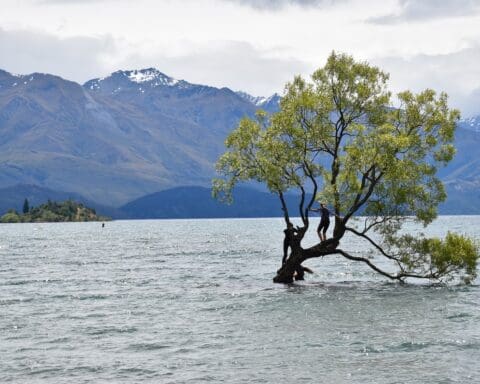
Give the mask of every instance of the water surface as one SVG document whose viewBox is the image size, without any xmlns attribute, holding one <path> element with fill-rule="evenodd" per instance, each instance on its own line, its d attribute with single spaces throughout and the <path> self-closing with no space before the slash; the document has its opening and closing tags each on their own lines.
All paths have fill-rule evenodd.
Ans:
<svg viewBox="0 0 480 384">
<path fill-rule="evenodd" d="M 280 383 L 293 380 L 300 383 L 480 383 L 480 291 L 477 280 L 473 286 L 398 285 L 387 281 L 362 265 L 334 256 L 308 261 L 315 274 L 302 283 L 289 286 L 272 284 L 271 280 L 281 260 L 282 222 L 278 219 L 250 219 L 246 220 L 169 220 L 109 222 L 103 229 L 100 223 L 24 224 L 0 225 L 0 383 Z M 474 235 L 480 232 L 480 217 L 441 217 L 429 232 L 438 236 L 454 230 Z M 364 244 L 346 240 L 342 247 L 354 253 L 365 254 Z M 305 243 L 316 241 L 313 233 Z"/>
</svg>

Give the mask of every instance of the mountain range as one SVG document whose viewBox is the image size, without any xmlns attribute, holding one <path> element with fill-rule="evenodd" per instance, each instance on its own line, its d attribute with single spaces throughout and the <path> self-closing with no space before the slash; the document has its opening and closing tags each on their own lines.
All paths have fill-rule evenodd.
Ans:
<svg viewBox="0 0 480 384">
<path fill-rule="evenodd" d="M 190 83 L 184 80 L 177 80 L 153 68 L 139 70 L 117 71 L 106 77 L 89 80 L 83 85 L 48 74 L 15 75 L 0 69 L 0 200 L 17 192 L 21 204 L 29 189 L 31 197 L 58 193 L 62 196 L 77 196 L 120 217 L 145 217 L 130 210 L 135 199 L 141 199 L 145 196 L 166 196 L 156 193 L 179 187 L 192 188 L 191 193 L 199 192 L 198 187 L 209 188 L 214 172 L 214 162 L 224 150 L 224 139 L 244 116 L 252 117 L 259 108 L 272 112 L 277 111 L 280 96 L 258 97 L 228 89 Z M 480 207 L 480 155 L 478 151 L 480 140 L 480 116 L 460 121 L 456 138 L 457 156 L 440 174 L 449 192 L 449 201 L 442 207 L 447 213 L 473 212 Z M 120 207 L 127 209 L 122 213 L 115 209 Z"/>
<path fill-rule="evenodd" d="M 91 80 L 82 85 L 49 74 L 13 75 L 4 71 L 0 71 L 0 188 L 17 184 L 32 184 L 60 191 L 74 191 L 94 201 L 105 204 L 119 205 L 139 196 L 180 185 L 209 185 L 213 174 L 213 164 L 223 149 L 223 140 L 243 116 L 252 116 L 258 108 L 273 109 L 278 102 L 279 96 L 254 101 L 227 88 L 216 88 L 175 80 L 154 69 L 150 68 L 138 71 L 118 71 L 105 78 Z"/>
</svg>

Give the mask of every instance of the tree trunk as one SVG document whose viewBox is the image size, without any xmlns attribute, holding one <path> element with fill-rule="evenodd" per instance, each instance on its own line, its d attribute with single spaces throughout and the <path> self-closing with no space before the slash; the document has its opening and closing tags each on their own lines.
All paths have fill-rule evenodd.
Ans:
<svg viewBox="0 0 480 384">
<path fill-rule="evenodd" d="M 341 218 L 337 217 L 335 219 L 334 237 L 320 243 L 310 248 L 304 249 L 301 246 L 301 241 L 303 238 L 306 230 L 305 228 L 297 233 L 290 232 L 289 235 L 291 239 L 290 244 L 292 251 L 289 257 L 279 270 L 273 280 L 276 283 L 290 284 L 295 280 L 303 280 L 304 278 L 305 269 L 301 264 L 306 260 L 310 258 L 319 257 L 335 253 L 335 251 L 339 244 L 345 232 L 345 226 Z"/>
<path fill-rule="evenodd" d="M 293 249 L 291 254 L 284 265 L 278 270 L 276 275 L 273 280 L 276 283 L 284 283 L 288 284 L 293 282 L 295 280 L 303 280 L 304 278 L 305 269 L 301 264 L 306 260 L 310 258 L 319 257 L 335 253 L 335 249 L 338 247 L 339 243 L 334 237 L 307 249 L 300 248 Z"/>
</svg>

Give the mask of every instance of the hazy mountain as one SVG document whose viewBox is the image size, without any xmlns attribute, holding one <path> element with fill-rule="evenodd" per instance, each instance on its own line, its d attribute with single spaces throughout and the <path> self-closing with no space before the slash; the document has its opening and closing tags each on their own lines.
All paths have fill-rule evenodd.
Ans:
<svg viewBox="0 0 480 384">
<path fill-rule="evenodd" d="M 213 199 L 209 188 L 190 186 L 172 188 L 136 199 L 119 208 L 108 207 L 91 201 L 76 193 L 56 191 L 31 185 L 18 185 L 0 189 L 0 216 L 12 208 L 21 213 L 24 199 L 27 198 L 31 206 L 38 206 L 50 200 L 55 201 L 74 200 L 95 209 L 98 214 L 107 216 L 117 219 L 144 219 L 167 218 L 215 218 L 238 217 L 281 217 L 282 213 L 278 199 L 275 195 L 250 188 L 240 187 L 234 191 L 234 202 L 230 205 L 221 203 Z M 452 190 L 449 193 L 449 203 L 441 205 L 440 210 L 441 214 L 480 214 L 480 194 L 477 190 L 468 192 Z M 286 199 L 290 214 L 295 216 L 298 209 L 296 196 L 292 194 L 287 194 Z"/>
<path fill-rule="evenodd" d="M 138 219 L 177 218 L 219 218 L 236 217 L 240 218 L 253 217 L 281 217 L 283 213 L 277 196 L 269 193 L 259 191 L 251 188 L 239 187 L 234 190 L 234 199 L 231 205 L 221 203 L 212 198 L 210 189 L 202 187 L 191 187 L 187 186 L 169 189 L 139 198 L 119 208 L 125 218 Z M 480 214 L 480 192 L 476 191 L 458 191 L 449 189 L 449 202 L 440 205 L 439 210 L 440 214 Z M 293 194 L 287 194 L 286 199 L 290 214 L 296 217 L 298 210 L 298 198 Z"/>
<path fill-rule="evenodd" d="M 188 186 L 170 189 L 139 198 L 119 208 L 130 218 L 142 219 L 161 218 L 192 218 L 261 217 L 276 217 L 283 215 L 278 197 L 270 193 L 262 192 L 250 188 L 240 187 L 235 188 L 233 195 L 234 199 L 231 205 L 225 204 L 213 199 L 209 188 Z M 286 195 L 286 199 L 290 212 L 296 212 L 298 203 L 296 197 L 292 195 Z"/>
</svg>

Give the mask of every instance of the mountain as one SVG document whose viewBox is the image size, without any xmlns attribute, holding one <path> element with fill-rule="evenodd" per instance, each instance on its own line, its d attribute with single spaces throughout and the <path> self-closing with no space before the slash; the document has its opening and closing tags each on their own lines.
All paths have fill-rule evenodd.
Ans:
<svg viewBox="0 0 480 384">
<path fill-rule="evenodd" d="M 221 203 L 213 199 L 210 188 L 190 186 L 169 189 L 148 195 L 135 200 L 119 208 L 124 216 L 129 219 L 204 218 L 238 218 L 261 217 L 279 217 L 283 214 L 277 196 L 250 188 L 238 187 L 234 190 L 234 199 L 231 205 Z M 439 213 L 448 215 L 463 214 L 467 215 L 480 214 L 480 191 L 457 191 L 448 187 L 449 201 L 440 205 Z M 298 197 L 293 194 L 287 194 L 285 198 L 291 215 L 295 216 L 298 211 Z"/>
<path fill-rule="evenodd" d="M 129 218 L 140 219 L 167 218 L 221 218 L 236 217 L 240 218 L 255 217 L 277 217 L 282 215 L 281 206 L 277 196 L 250 188 L 238 187 L 234 190 L 233 196 L 234 200 L 231 205 L 221 203 L 213 198 L 210 188 L 185 186 L 170 189 L 142 197 L 125 205 L 120 208 Z M 291 194 L 285 196 L 290 212 L 297 212 L 297 198 Z"/>
<path fill-rule="evenodd" d="M 478 116 L 472 116 L 468 118 L 464 118 L 460 120 L 459 125 L 463 128 L 477 132 L 480 132 L 480 115 L 476 115 Z"/>
<path fill-rule="evenodd" d="M 19 185 L 33 185 L 53 191 L 73 191 L 88 201 L 107 207 L 118 207 L 140 197 L 181 186 L 199 186 L 208 188 L 214 175 L 214 162 L 224 150 L 224 140 L 242 117 L 251 116 L 260 108 L 273 112 L 279 108 L 280 96 L 276 94 L 268 98 L 258 97 L 224 88 L 217 88 L 175 79 L 153 68 L 139 70 L 117 71 L 104 78 L 93 79 L 82 85 L 48 74 L 13 75 L 0 69 L 0 185 L 0 189 Z M 457 157 L 440 173 L 449 193 L 449 201 L 442 209 L 452 212 L 461 208 L 462 212 L 475 212 L 480 184 L 480 116 L 462 120 L 459 124 L 456 137 Z M 104 213 L 109 216 L 118 217 L 114 214 Z"/>
<path fill-rule="evenodd" d="M 439 209 L 439 213 L 445 215 L 480 215 L 480 190 L 477 188 L 472 188 L 458 187 L 451 185 L 447 185 L 446 189 L 448 197 L 445 203 L 440 204 Z"/>
<path fill-rule="evenodd" d="M 448 195 L 447 203 L 441 206 L 441 211 L 444 213 L 480 214 L 480 154 L 478 150 L 480 146 L 480 133 L 471 129 L 467 129 L 460 123 L 457 129 L 455 143 L 457 152 L 454 158 L 446 167 L 439 170 L 439 175 L 445 184 Z"/>
<path fill-rule="evenodd" d="M 213 163 L 224 149 L 223 140 L 243 116 L 252 116 L 259 107 L 227 88 L 218 88 L 178 81 L 152 68 L 142 70 L 118 71 L 107 77 L 88 81 L 83 86 L 56 76 L 38 73 L 16 76 L 0 70 L 0 188 L 20 183 L 37 185 L 55 190 L 74 190 L 89 199 L 108 205 L 119 205 L 139 196 L 178 185 L 209 185 L 214 172 Z"/>
<path fill-rule="evenodd" d="M 236 94 L 251 103 L 255 105 L 259 108 L 271 113 L 278 111 L 279 105 L 281 98 L 281 96 L 276 93 L 269 97 L 256 97 L 242 91 L 237 91 Z"/>
</svg>

